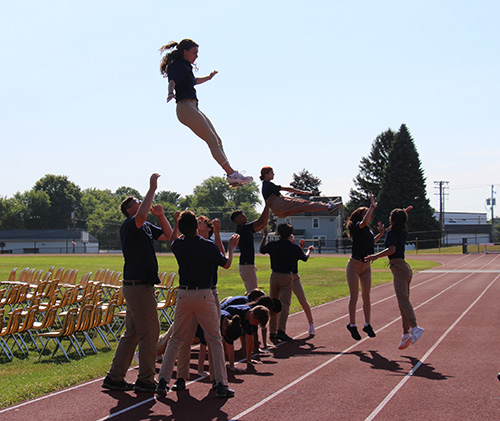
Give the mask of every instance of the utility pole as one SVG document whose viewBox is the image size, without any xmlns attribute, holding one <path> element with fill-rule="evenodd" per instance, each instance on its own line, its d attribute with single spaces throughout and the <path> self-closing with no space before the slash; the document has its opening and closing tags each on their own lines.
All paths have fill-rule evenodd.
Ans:
<svg viewBox="0 0 500 421">
<path fill-rule="evenodd" d="M 491 214 L 491 239 L 489 240 L 493 241 L 494 237 L 495 230 L 494 227 L 494 208 L 496 205 L 496 200 L 494 196 L 496 192 L 494 190 L 494 185 L 491 185 L 491 197 L 487 199 L 486 200 L 487 205 L 490 206 Z"/>
<path fill-rule="evenodd" d="M 449 182 L 447 181 L 434 181 L 435 187 L 436 188 L 438 189 L 438 193 L 434 193 L 435 195 L 439 195 L 440 207 L 439 216 L 439 220 L 441 227 L 443 231 L 443 238 L 445 235 L 444 229 L 445 207 L 445 200 L 447 195 L 448 195 L 447 191 Z"/>
</svg>

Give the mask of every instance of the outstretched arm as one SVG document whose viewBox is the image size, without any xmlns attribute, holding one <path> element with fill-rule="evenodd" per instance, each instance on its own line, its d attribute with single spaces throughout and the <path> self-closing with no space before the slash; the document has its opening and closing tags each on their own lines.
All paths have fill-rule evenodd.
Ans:
<svg viewBox="0 0 500 421">
<path fill-rule="evenodd" d="M 218 247 L 221 253 L 225 254 L 225 249 L 222 241 L 221 238 L 220 232 L 221 228 L 221 224 L 220 219 L 216 218 L 212 221 L 213 227 L 214 241 L 215 243 Z"/>
<path fill-rule="evenodd" d="M 146 220 L 150 210 L 155 192 L 157 188 L 157 179 L 161 176 L 157 173 L 153 173 L 150 178 L 150 185 L 149 189 L 140 205 L 138 210 L 135 216 L 135 223 L 137 228 L 141 228 Z"/>
<path fill-rule="evenodd" d="M 377 202 L 376 203 L 372 194 L 370 194 L 370 198 L 371 202 L 369 207 L 368 210 L 360 223 L 359 227 L 362 229 L 363 228 L 369 224 L 373 216 L 374 209 L 377 207 L 378 203 Z"/>
<path fill-rule="evenodd" d="M 228 250 L 226 255 L 227 261 L 223 268 L 227 269 L 231 266 L 233 257 L 233 251 L 237 244 L 238 244 L 240 236 L 237 234 L 233 234 L 230 238 L 228 244 Z"/>
<path fill-rule="evenodd" d="M 160 204 L 156 204 L 152 206 L 151 213 L 157 217 L 160 223 L 163 233 L 158 239 L 158 240 L 163 241 L 169 241 L 172 233 L 172 229 L 170 224 L 166 217 L 165 217 L 162 206 Z"/>
<path fill-rule="evenodd" d="M 253 228 L 254 232 L 257 232 L 261 230 L 267 225 L 269 216 L 269 207 L 266 201 L 266 204 L 262 213 L 259 218 L 255 221 L 253 223 Z"/>
<path fill-rule="evenodd" d="M 196 78 L 196 84 L 200 84 L 210 80 L 218 73 L 218 71 L 214 71 L 209 74 L 209 75 L 204 77 Z"/>
<path fill-rule="evenodd" d="M 180 216 L 181 212 L 180 211 L 176 211 L 173 216 L 175 222 L 174 227 L 174 228 L 171 233 L 170 240 L 170 244 L 172 244 L 179 236 L 179 232 L 178 223 Z"/>
</svg>

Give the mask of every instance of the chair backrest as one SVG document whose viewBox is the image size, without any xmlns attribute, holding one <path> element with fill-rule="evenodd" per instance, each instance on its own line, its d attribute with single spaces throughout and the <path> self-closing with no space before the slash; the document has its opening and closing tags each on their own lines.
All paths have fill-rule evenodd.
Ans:
<svg viewBox="0 0 500 421">
<path fill-rule="evenodd" d="M 4 321 L 4 313 L 5 309 L 1 308 L 3 309 L 0 309 L 0 333 L 3 329 Z"/>
<path fill-rule="evenodd" d="M 65 271 L 64 267 L 59 267 L 54 274 L 53 279 L 59 281 L 61 281 L 62 276 L 63 278 L 64 269 Z"/>
<path fill-rule="evenodd" d="M 90 326 L 89 325 L 88 329 L 93 329 L 97 327 L 101 324 L 103 315 L 103 305 L 102 301 L 95 304 L 93 309 Z"/>
<path fill-rule="evenodd" d="M 38 312 L 38 305 L 32 305 L 28 310 L 22 322 L 19 326 L 18 333 L 24 332 L 32 328 L 33 325 L 36 319 L 36 316 Z"/>
<path fill-rule="evenodd" d="M 76 281 L 79 270 L 74 269 L 71 273 L 68 280 L 69 284 L 74 285 L 76 285 Z"/>
<path fill-rule="evenodd" d="M 25 277 L 24 282 L 29 283 L 33 283 L 34 276 L 35 272 L 35 269 L 34 268 L 27 270 Z"/>
<path fill-rule="evenodd" d="M 79 284 L 80 288 L 85 288 L 88 284 L 92 274 L 92 272 L 88 272 L 83 275 L 82 276 L 78 284 Z"/>
<path fill-rule="evenodd" d="M 0 303 L 7 290 L 6 289 L 2 289 L 1 291 L 0 289 Z"/>
<path fill-rule="evenodd" d="M 21 285 L 13 285 L 8 291 L 5 296 L 3 300 L 2 305 L 11 305 L 17 302 L 17 298 L 19 294 L 19 291 L 21 287 Z"/>
<path fill-rule="evenodd" d="M 56 320 L 57 312 L 60 308 L 59 305 L 53 305 L 48 308 L 42 321 L 39 325 L 35 323 L 36 328 L 39 329 L 44 329 L 49 328 L 54 324 Z M 77 310 L 76 307 L 75 310 Z"/>
<path fill-rule="evenodd" d="M 19 274 L 18 278 L 18 282 L 25 282 L 25 280 L 28 270 L 29 272 L 29 267 L 24 267 Z"/>
<path fill-rule="evenodd" d="M 77 324 L 78 313 L 78 309 L 76 307 L 70 309 L 66 312 L 60 332 L 60 336 L 68 336 L 73 334 L 76 332 Z"/>
<path fill-rule="evenodd" d="M 36 295 L 43 294 L 46 288 L 48 287 L 49 281 L 47 281 L 41 280 L 37 285 L 36 289 L 34 293 Z"/>
<path fill-rule="evenodd" d="M 47 286 L 44 292 L 44 297 L 50 297 L 55 294 L 57 295 L 58 287 L 58 280 L 51 280 L 53 281 L 49 281 Z"/>
<path fill-rule="evenodd" d="M 70 298 L 72 294 L 75 287 L 71 288 L 72 287 L 68 287 L 63 294 L 59 303 L 59 305 L 62 309 L 63 308 L 68 306 L 70 302 Z"/>
<path fill-rule="evenodd" d="M 101 326 L 109 324 L 113 321 L 114 317 L 114 313 L 116 306 L 117 300 L 115 299 L 111 299 L 108 303 L 107 307 L 100 324 Z"/>
<path fill-rule="evenodd" d="M 110 284 L 115 286 L 119 286 L 120 284 L 120 280 L 122 273 L 121 271 L 115 271 L 110 281 Z"/>
<path fill-rule="evenodd" d="M 171 307 L 175 306 L 178 289 L 178 286 L 176 286 L 168 289 L 168 292 L 166 298 L 165 297 L 166 306 Z"/>
<path fill-rule="evenodd" d="M 42 278 L 43 270 L 38 270 L 34 273 L 33 278 L 31 283 L 36 284 L 38 284 Z"/>
<path fill-rule="evenodd" d="M 24 284 L 20 286 L 19 290 L 19 294 L 18 294 L 16 299 L 13 303 L 17 304 L 18 303 L 23 303 L 27 300 L 27 296 L 29 291 L 30 285 L 28 284 Z"/>
<path fill-rule="evenodd" d="M 88 330 L 91 323 L 94 306 L 93 304 L 86 304 L 81 307 L 80 308 L 78 314 L 78 319 L 76 325 L 76 331 L 84 331 Z"/>
<path fill-rule="evenodd" d="M 53 272 L 49 271 L 45 273 L 42 279 L 44 281 L 48 281 L 52 280 L 53 274 Z"/>
<path fill-rule="evenodd" d="M 18 331 L 21 317 L 21 314 L 23 310 L 22 308 L 19 308 L 12 311 L 7 323 L 6 327 L 0 332 L 0 336 L 4 336 L 9 335 Z"/>
<path fill-rule="evenodd" d="M 94 278 L 93 282 L 97 282 L 101 281 L 101 278 L 103 274 L 104 269 L 101 268 L 97 270 L 95 275 Z"/>
<path fill-rule="evenodd" d="M 13 268 L 10 273 L 8 280 L 10 282 L 14 282 L 16 277 L 17 267 L 15 268 Z"/>
<path fill-rule="evenodd" d="M 175 272 L 171 272 L 166 279 L 165 284 L 164 286 L 168 288 L 172 287 L 177 273 Z"/>
</svg>

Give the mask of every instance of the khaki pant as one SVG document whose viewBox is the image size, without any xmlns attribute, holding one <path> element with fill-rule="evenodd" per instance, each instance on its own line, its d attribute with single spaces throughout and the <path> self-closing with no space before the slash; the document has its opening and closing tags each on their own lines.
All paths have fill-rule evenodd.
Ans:
<svg viewBox="0 0 500 421">
<path fill-rule="evenodd" d="M 366 323 L 371 323 L 371 301 L 370 297 L 371 285 L 371 264 L 356 260 L 357 259 L 350 258 L 346 267 L 346 276 L 350 292 L 349 311 L 350 324 L 356 324 L 356 309 L 359 293 L 359 285 L 361 285 L 361 289 L 363 304 L 363 308 L 365 320 Z"/>
<path fill-rule="evenodd" d="M 270 333 L 275 334 L 279 330 L 286 332 L 286 325 L 289 314 L 290 308 L 293 284 L 293 275 L 291 272 L 286 274 L 274 272 L 272 272 L 270 278 L 270 298 L 279 298 L 282 304 L 282 309 L 280 313 L 271 315 L 270 324 Z"/>
<path fill-rule="evenodd" d="M 181 346 L 187 341 L 191 341 L 194 335 L 192 328 L 193 324 L 193 318 L 202 327 L 207 343 L 210 347 L 213 359 L 214 375 L 216 381 L 221 383 L 227 386 L 227 375 L 225 364 L 221 333 L 220 332 L 220 307 L 216 301 L 213 290 L 209 289 L 193 290 L 187 290 L 179 289 L 177 297 L 172 336 L 167 346 L 159 374 L 159 378 L 164 378 L 168 383 L 171 377 L 176 359 Z M 186 354 L 184 351 L 182 354 L 184 359 Z"/>
<path fill-rule="evenodd" d="M 223 148 L 222 141 L 208 117 L 198 109 L 198 101 L 195 99 L 183 99 L 177 103 L 176 109 L 177 117 L 180 122 L 188 127 L 198 136 L 206 142 L 215 160 L 222 166 L 228 162 L 228 161 Z"/>
<path fill-rule="evenodd" d="M 323 202 L 314 202 L 302 199 L 283 196 L 277 196 L 273 194 L 270 197 L 267 202 L 270 208 L 275 215 L 282 218 L 304 212 L 312 212 L 328 210 L 329 205 Z"/>
<path fill-rule="evenodd" d="M 247 293 L 258 287 L 257 273 L 257 269 L 255 265 L 239 265 L 239 273 L 244 283 L 245 287 Z"/>
<path fill-rule="evenodd" d="M 130 365 L 137 346 L 139 346 L 139 367 L 138 380 L 145 383 L 154 383 L 155 370 L 156 366 L 156 351 L 160 327 L 157 310 L 157 303 L 154 292 L 154 287 L 149 285 L 139 285 L 135 286 L 123 286 L 123 294 L 126 301 L 126 305 L 125 332 L 121 337 L 114 356 L 108 375 L 113 381 L 119 381 L 123 380 Z"/>
<path fill-rule="evenodd" d="M 402 318 L 403 333 L 408 333 L 410 328 L 417 325 L 416 322 L 416 317 L 412 306 L 409 300 L 410 290 L 410 285 L 412 278 L 412 272 L 411 268 L 404 259 L 400 258 L 390 259 L 390 268 L 393 275 L 393 280 L 394 288 L 398 302 L 398 304 Z"/>
</svg>

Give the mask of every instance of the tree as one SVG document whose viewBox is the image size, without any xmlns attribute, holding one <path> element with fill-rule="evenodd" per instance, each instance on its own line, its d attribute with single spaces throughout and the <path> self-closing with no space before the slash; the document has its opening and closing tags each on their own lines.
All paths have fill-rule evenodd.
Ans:
<svg viewBox="0 0 500 421">
<path fill-rule="evenodd" d="M 322 183 L 320 179 L 314 176 L 307 170 L 303 169 L 299 174 L 293 174 L 293 180 L 290 184 L 290 186 L 297 189 L 311 192 L 311 196 L 318 196 L 322 193 L 320 192 L 319 187 Z M 297 196 L 301 197 L 302 195 L 292 194 L 292 196 Z"/>
<path fill-rule="evenodd" d="M 50 199 L 50 212 L 48 217 L 47 228 L 52 229 L 65 229 L 71 226 L 71 214 L 80 206 L 81 193 L 80 188 L 75 184 L 69 180 L 67 176 L 59 176 L 48 174 L 36 182 L 33 188 L 34 191 L 42 191 L 46 192 Z"/>
<path fill-rule="evenodd" d="M 122 200 L 129 196 L 132 196 L 142 200 L 142 196 L 139 191 L 133 188 L 124 186 L 121 186 L 116 190 L 115 195 L 119 197 Z"/>
<path fill-rule="evenodd" d="M 371 151 L 368 157 L 363 157 L 359 165 L 359 174 L 353 179 L 356 189 L 351 189 L 349 201 L 346 205 L 346 214 L 349 215 L 357 208 L 363 206 L 368 206 L 370 202 L 369 194 L 373 194 L 374 197 L 378 197 L 382 181 L 387 165 L 389 153 L 395 137 L 395 133 L 389 129 L 377 136 L 372 145 Z"/>
<path fill-rule="evenodd" d="M 14 198 L 0 197 L 0 229 L 9 230 L 21 229 L 25 229 L 24 222 L 24 215 L 26 211 L 26 208 L 22 202 Z"/>
<path fill-rule="evenodd" d="M 252 182 L 240 187 L 234 189 L 230 189 L 224 178 L 213 176 L 205 180 L 199 185 L 194 188 L 193 194 L 180 201 L 181 207 L 185 206 L 191 208 L 197 215 L 206 214 L 210 219 L 219 218 L 222 224 L 222 230 L 230 230 L 234 229 L 234 225 L 229 217 L 233 210 L 240 208 L 244 210 L 250 221 L 259 217 L 254 208 L 256 204 L 260 203 L 258 188 L 255 182 Z"/>
<path fill-rule="evenodd" d="M 27 229 L 47 229 L 51 212 L 51 204 L 49 195 L 44 191 L 37 191 L 33 189 L 22 194 L 17 192 L 14 196 L 15 200 L 18 200 L 22 205 L 23 210 L 24 228 Z"/>
<path fill-rule="evenodd" d="M 392 144 L 377 199 L 378 205 L 374 213 L 374 220 L 380 220 L 388 226 L 390 212 L 395 208 L 404 208 L 408 206 L 414 206 L 409 213 L 409 220 L 408 225 L 411 240 L 419 238 L 419 247 L 424 248 L 433 247 L 437 245 L 438 240 L 441 236 L 441 231 L 439 223 L 433 216 L 433 211 L 426 196 L 424 175 L 418 153 L 413 140 L 406 126 L 402 124 Z"/>
</svg>

